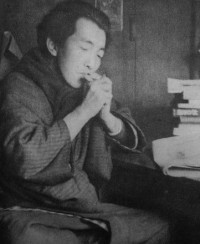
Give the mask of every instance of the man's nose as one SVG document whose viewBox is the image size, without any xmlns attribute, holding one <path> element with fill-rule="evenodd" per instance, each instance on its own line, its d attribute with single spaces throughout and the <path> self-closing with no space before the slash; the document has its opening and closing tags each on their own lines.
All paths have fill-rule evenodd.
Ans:
<svg viewBox="0 0 200 244">
<path fill-rule="evenodd" d="M 86 66 L 89 70 L 93 70 L 96 66 L 97 65 L 97 61 L 96 56 L 92 54 L 93 55 L 89 55 L 86 60 L 85 64 Z"/>
</svg>

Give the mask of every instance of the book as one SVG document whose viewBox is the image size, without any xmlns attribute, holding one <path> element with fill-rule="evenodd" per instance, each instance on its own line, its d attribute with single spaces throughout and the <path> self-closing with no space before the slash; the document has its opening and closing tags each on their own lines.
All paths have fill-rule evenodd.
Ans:
<svg viewBox="0 0 200 244">
<path fill-rule="evenodd" d="M 193 128 L 194 129 L 200 129 L 200 123 L 198 124 L 197 122 L 196 124 L 192 123 L 179 123 L 178 128 L 185 129 L 185 130 Z"/>
<path fill-rule="evenodd" d="M 200 100 L 200 86 L 184 86 L 182 90 L 183 94 L 183 99 L 188 100 L 192 99 L 196 100 Z"/>
<path fill-rule="evenodd" d="M 179 79 L 169 78 L 168 77 L 167 82 L 168 93 L 181 93 L 183 92 L 183 88 L 189 86 L 200 86 L 200 79 Z"/>
<path fill-rule="evenodd" d="M 176 126 L 173 130 L 173 135 L 183 135 L 196 133 L 200 133 L 200 123 L 198 124 L 184 123 L 180 123 L 177 128 Z"/>
<path fill-rule="evenodd" d="M 187 103 L 177 103 L 177 107 L 180 108 L 190 108 L 188 109 L 193 108 L 200 109 L 200 100 L 193 100 L 195 101 L 199 101 L 199 103 L 194 104 L 196 103 L 190 103 L 190 101 Z"/>
<path fill-rule="evenodd" d="M 183 123 L 200 123 L 200 117 L 188 116 L 179 116 L 180 122 Z"/>
<path fill-rule="evenodd" d="M 200 127 L 190 127 L 186 128 L 182 127 L 175 127 L 173 130 L 173 135 L 178 136 L 185 135 L 189 135 L 196 134 L 200 133 Z"/>
<path fill-rule="evenodd" d="M 200 100 L 190 99 L 189 98 L 188 102 L 190 105 L 197 106 L 199 105 L 200 107 Z"/>
<path fill-rule="evenodd" d="M 192 109 L 178 108 L 174 108 L 173 111 L 173 115 L 174 117 L 183 116 L 200 116 L 200 109 Z"/>
</svg>

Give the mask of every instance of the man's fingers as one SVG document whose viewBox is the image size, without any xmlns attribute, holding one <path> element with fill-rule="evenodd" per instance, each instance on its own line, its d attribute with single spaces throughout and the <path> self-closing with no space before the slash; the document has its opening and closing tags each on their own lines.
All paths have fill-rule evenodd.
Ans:
<svg viewBox="0 0 200 244">
<path fill-rule="evenodd" d="M 103 104 L 107 104 L 110 103 L 111 99 L 112 100 L 113 95 L 112 94 L 107 92 L 101 91 L 102 92 L 98 92 L 100 93 L 98 94 Z"/>
<path fill-rule="evenodd" d="M 104 74 L 105 75 L 101 75 L 97 73 L 92 73 L 94 74 L 86 74 L 84 77 L 85 79 L 91 83 L 93 82 L 104 83 L 112 84 L 112 81 Z"/>
<path fill-rule="evenodd" d="M 102 80 L 97 80 L 90 83 L 90 86 L 93 90 L 93 88 L 95 89 L 99 89 L 112 93 L 112 84 L 111 82 L 107 82 L 107 81 L 100 79 Z"/>
<path fill-rule="evenodd" d="M 84 78 L 88 81 L 91 82 L 93 82 L 97 80 L 100 80 L 102 76 L 100 74 L 94 73 L 92 74 L 85 74 Z"/>
</svg>

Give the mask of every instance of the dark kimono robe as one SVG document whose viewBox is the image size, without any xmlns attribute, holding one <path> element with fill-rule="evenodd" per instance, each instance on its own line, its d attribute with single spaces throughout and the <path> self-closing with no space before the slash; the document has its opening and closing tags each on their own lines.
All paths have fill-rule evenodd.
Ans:
<svg viewBox="0 0 200 244">
<path fill-rule="evenodd" d="M 99 201 L 98 193 L 102 186 L 110 179 L 112 170 L 111 145 L 116 145 L 124 150 L 140 151 L 145 144 L 144 136 L 131 117 L 128 110 L 120 107 L 117 103 L 112 103 L 111 112 L 122 119 L 126 127 L 133 126 L 137 132 L 138 138 L 137 148 L 126 148 L 113 138 L 108 136 L 97 116 L 88 122 L 73 141 L 70 140 L 69 130 L 63 119 L 66 115 L 72 111 L 81 103 L 87 88 L 83 87 L 76 89 L 70 87 L 62 77 L 54 60 L 43 56 L 38 49 L 34 49 L 25 56 L 13 72 L 1 84 L 0 108 L 1 158 L 1 182 L 5 197 L 1 221 L 7 224 L 8 228 L 12 234 L 11 243 L 56 243 L 80 243 L 84 243 L 77 233 L 84 230 L 98 230 L 98 233 L 104 232 L 110 243 L 142 243 L 153 238 L 159 232 L 167 233 L 167 224 L 159 218 L 151 214 L 136 210 L 103 203 Z M 38 225 L 43 227 L 34 229 Z M 10 226 L 15 226 L 14 231 Z M 86 243 L 90 243 L 87 239 Z M 103 243 L 107 243 L 104 239 Z"/>
</svg>

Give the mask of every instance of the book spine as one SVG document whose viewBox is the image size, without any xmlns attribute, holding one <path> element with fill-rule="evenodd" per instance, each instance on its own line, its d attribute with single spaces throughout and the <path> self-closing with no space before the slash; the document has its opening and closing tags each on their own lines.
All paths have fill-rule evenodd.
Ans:
<svg viewBox="0 0 200 244">
<path fill-rule="evenodd" d="M 190 80 L 191 79 L 187 80 L 177 79 L 172 78 L 168 78 L 167 81 L 168 93 L 181 93 L 183 91 L 183 87 L 186 86 L 200 86 L 200 79 Z"/>
<path fill-rule="evenodd" d="M 188 103 L 191 105 L 195 106 L 199 106 L 200 108 L 200 100 L 197 100 L 191 99 L 187 101 L 189 102 Z"/>
<path fill-rule="evenodd" d="M 185 109 L 179 108 L 177 109 L 173 109 L 173 115 L 174 117 L 183 116 L 195 116 L 193 117 L 198 116 L 200 115 L 200 110 L 196 109 Z"/>
<path fill-rule="evenodd" d="M 177 128 L 183 129 L 187 129 L 191 130 L 189 129 L 199 130 L 200 128 L 200 123 L 198 124 L 199 123 L 194 124 L 190 123 L 185 124 L 183 123 L 179 123 L 178 127 Z"/>
<path fill-rule="evenodd" d="M 190 108 L 188 109 L 192 108 L 196 109 L 200 109 L 200 104 L 196 104 L 186 103 L 178 103 L 177 106 L 179 108 Z"/>
<path fill-rule="evenodd" d="M 176 136 L 185 135 L 198 134 L 196 133 L 200 134 L 200 127 L 199 129 L 189 128 L 191 129 L 187 128 L 189 129 L 181 128 L 176 128 L 176 126 L 173 130 L 173 135 L 178 135 Z"/>
<path fill-rule="evenodd" d="M 183 99 L 188 100 L 192 99 L 199 100 L 200 100 L 200 86 L 184 86 L 183 89 Z"/>
<path fill-rule="evenodd" d="M 179 116 L 181 124 L 182 123 L 195 123 L 193 124 L 197 123 L 200 123 L 200 117 L 186 116 Z"/>
</svg>

